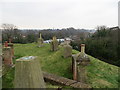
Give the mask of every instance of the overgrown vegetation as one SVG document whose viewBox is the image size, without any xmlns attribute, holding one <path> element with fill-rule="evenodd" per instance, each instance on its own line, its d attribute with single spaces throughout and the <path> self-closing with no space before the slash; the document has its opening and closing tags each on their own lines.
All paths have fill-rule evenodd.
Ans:
<svg viewBox="0 0 120 90">
<path fill-rule="evenodd" d="M 119 66 L 120 66 L 120 57 L 118 53 L 120 53 L 120 44 L 118 42 L 119 38 L 118 37 L 118 33 L 120 33 L 119 29 L 115 30 L 107 29 L 101 29 L 103 30 L 99 30 L 94 34 L 93 34 L 91 38 L 87 39 L 85 42 L 87 46 L 86 49 L 87 53 L 95 57 L 97 57 L 102 60 L 109 63 Z"/>
<path fill-rule="evenodd" d="M 61 47 L 59 47 L 59 50 L 55 52 L 50 51 L 50 46 L 49 44 L 45 44 L 44 47 L 37 48 L 37 44 L 33 43 L 30 44 L 15 44 L 15 55 L 16 59 L 25 56 L 38 56 L 43 71 L 45 71 L 51 73 L 68 78 L 72 79 L 71 62 L 72 61 L 71 58 L 68 58 L 66 59 L 62 57 Z M 87 73 L 88 77 L 87 81 L 92 87 L 97 88 L 118 88 L 118 82 L 119 84 L 118 77 L 118 70 L 119 68 L 113 65 L 111 65 L 102 61 L 99 60 L 90 56 L 89 56 L 91 60 L 91 64 L 86 67 L 88 74 Z M 6 88 L 13 87 L 14 73 L 14 69 L 11 70 L 11 71 L 6 74 L 3 78 L 3 87 Z M 74 54 L 78 53 L 78 51 L 74 50 L 71 52 Z M 50 86 L 51 88 L 51 85 Z"/>
<path fill-rule="evenodd" d="M 118 28 L 112 29 L 111 28 L 99 27 L 97 31 L 91 36 L 88 38 L 84 40 L 80 41 L 77 40 L 72 42 L 71 45 L 72 45 L 74 49 L 79 50 L 81 49 L 79 48 L 81 43 L 85 43 L 86 45 L 86 53 L 106 62 L 114 65 L 120 66 L 120 54 L 119 56 L 120 52 L 120 37 L 119 33 L 120 35 L 120 30 Z"/>
</svg>

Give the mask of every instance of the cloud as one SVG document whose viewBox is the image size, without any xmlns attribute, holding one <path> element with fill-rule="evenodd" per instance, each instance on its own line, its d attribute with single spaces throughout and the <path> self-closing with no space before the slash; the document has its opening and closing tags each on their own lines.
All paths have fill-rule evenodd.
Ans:
<svg viewBox="0 0 120 90">
<path fill-rule="evenodd" d="M 20 28 L 59 28 L 72 27 L 70 26 L 77 28 L 94 28 L 98 25 L 117 26 L 118 15 L 117 4 L 118 0 L 38 0 L 26 0 L 22 1 L 16 0 L 5 0 L 0 4 L 2 8 L 2 22 L 5 23 L 11 23 L 16 25 Z"/>
</svg>

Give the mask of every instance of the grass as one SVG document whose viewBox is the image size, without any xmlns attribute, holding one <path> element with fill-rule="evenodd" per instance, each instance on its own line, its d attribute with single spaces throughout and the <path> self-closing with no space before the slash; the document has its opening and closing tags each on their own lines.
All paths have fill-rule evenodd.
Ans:
<svg viewBox="0 0 120 90">
<path fill-rule="evenodd" d="M 48 44 L 44 44 L 44 47 L 42 47 L 38 48 L 37 45 L 38 44 L 32 43 L 28 44 L 16 44 L 14 45 L 15 53 L 15 57 L 14 62 L 15 64 L 15 60 L 21 57 L 26 56 L 38 56 L 38 58 L 39 58 L 42 70 L 47 72 L 51 73 L 68 78 L 72 79 L 71 64 L 71 58 L 68 58 L 66 59 L 62 57 L 62 50 L 60 46 L 59 49 L 59 50 L 55 52 L 50 51 L 50 45 Z M 87 82 L 94 88 L 118 88 L 118 70 L 119 68 L 113 65 L 108 64 L 95 58 L 91 56 L 89 56 L 91 60 L 91 64 L 86 67 L 88 74 L 87 72 L 88 77 Z M 3 77 L 3 87 L 13 87 L 13 82 L 12 84 L 14 77 L 14 69 L 9 72 Z M 79 52 L 75 50 L 72 50 L 73 55 Z M 57 87 L 49 84 L 46 86 L 53 87 Z M 4 85 L 5 84 L 7 85 Z"/>
<path fill-rule="evenodd" d="M 20 45 L 22 44 L 19 44 L 15 45 L 15 56 L 18 56 L 15 58 L 19 58 L 25 56 L 30 56 L 30 55 L 34 56 L 38 56 L 38 58 L 39 58 L 42 70 L 50 73 L 55 73 L 53 74 L 59 75 L 65 77 L 72 78 L 71 72 L 67 72 L 65 71 L 69 71 L 67 70 L 71 68 L 69 68 L 71 63 L 71 58 L 64 59 L 61 55 L 61 53 L 62 55 L 61 50 L 54 52 L 50 51 L 50 46 L 49 44 L 45 44 L 44 47 L 40 47 L 40 48 L 35 45 L 37 44 L 28 44 Z M 24 49 L 23 47 L 24 45 Z"/>
<path fill-rule="evenodd" d="M 118 88 L 118 82 L 119 84 L 118 79 L 118 71 L 119 67 L 112 65 L 109 64 L 99 60 L 90 56 L 89 57 L 91 58 L 91 62 L 89 66 L 86 67 L 87 69 L 88 74 L 87 74 L 89 78 L 88 79 L 88 83 L 91 84 L 92 87 L 97 88 Z"/>
</svg>

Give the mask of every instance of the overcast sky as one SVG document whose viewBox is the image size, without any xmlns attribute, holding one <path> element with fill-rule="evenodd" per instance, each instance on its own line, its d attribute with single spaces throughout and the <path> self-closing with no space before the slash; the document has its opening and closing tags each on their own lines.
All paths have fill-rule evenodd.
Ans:
<svg viewBox="0 0 120 90">
<path fill-rule="evenodd" d="M 0 2 L 0 24 L 4 23 L 8 23 L 16 25 L 19 28 L 37 28 L 42 29 L 55 28 L 53 29 L 60 28 L 65 28 L 72 27 L 77 28 L 94 29 L 96 26 L 105 25 L 109 27 L 118 26 L 118 1 L 120 0 L 28 0 L 5 0 Z"/>
</svg>

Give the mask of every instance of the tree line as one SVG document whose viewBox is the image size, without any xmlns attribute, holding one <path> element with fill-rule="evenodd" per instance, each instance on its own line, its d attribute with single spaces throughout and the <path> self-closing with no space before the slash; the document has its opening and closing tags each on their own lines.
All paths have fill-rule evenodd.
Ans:
<svg viewBox="0 0 120 90">
<path fill-rule="evenodd" d="M 81 36 L 83 32 L 84 34 L 84 35 L 80 37 L 85 38 L 83 37 L 88 36 L 89 32 L 87 30 L 81 29 L 75 29 L 71 27 L 70 28 L 60 29 L 55 29 L 57 30 L 51 29 L 35 30 L 23 30 L 17 29 L 17 27 L 12 24 L 8 25 L 10 24 L 3 24 L 2 27 L 3 27 L 2 34 L 2 42 L 5 43 L 3 42 L 10 40 L 8 39 L 12 39 L 12 42 L 15 43 L 20 43 L 24 44 L 27 43 L 37 42 L 37 41 L 41 32 L 42 36 L 42 37 L 45 41 L 46 40 L 52 39 L 53 36 L 55 36 L 60 39 L 63 38 L 69 37 L 72 36 L 81 34 Z"/>
<path fill-rule="evenodd" d="M 86 39 L 78 42 L 79 41 L 74 41 L 70 44 L 72 45 L 74 49 L 79 50 L 80 50 L 79 46 L 81 43 L 85 43 L 86 45 L 86 53 L 95 57 L 108 63 L 113 64 L 119 66 L 120 66 L 120 55 L 119 57 L 120 51 L 120 29 L 117 27 L 112 28 L 108 28 L 104 26 L 99 26 L 101 27 L 98 27 L 96 32 L 93 35 Z"/>
</svg>

